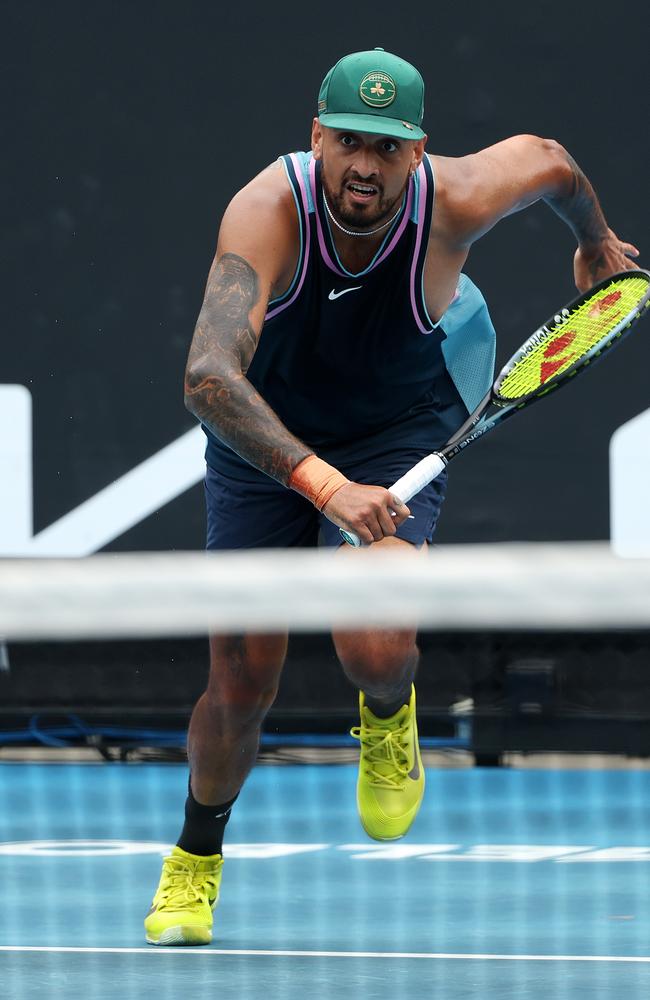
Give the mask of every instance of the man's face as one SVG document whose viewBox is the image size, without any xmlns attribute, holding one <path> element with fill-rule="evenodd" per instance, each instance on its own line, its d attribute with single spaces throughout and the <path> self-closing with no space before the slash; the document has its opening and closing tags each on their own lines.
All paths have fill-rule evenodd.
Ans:
<svg viewBox="0 0 650 1000">
<path fill-rule="evenodd" d="M 358 132 L 336 130 L 322 126 L 318 119 L 314 119 L 312 134 L 312 148 L 315 158 L 322 160 L 322 181 L 328 204 L 341 222 L 355 228 L 371 228 L 380 224 L 397 210 L 411 172 L 420 165 L 426 140 L 412 141 Z"/>
</svg>

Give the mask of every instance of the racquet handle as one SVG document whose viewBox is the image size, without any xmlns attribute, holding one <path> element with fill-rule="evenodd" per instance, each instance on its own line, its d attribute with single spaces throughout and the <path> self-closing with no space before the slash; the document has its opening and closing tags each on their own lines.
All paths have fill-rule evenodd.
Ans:
<svg viewBox="0 0 650 1000">
<path fill-rule="evenodd" d="M 441 473 L 447 464 L 446 460 L 440 453 L 432 453 L 416 464 L 390 488 L 390 492 L 406 503 L 416 494 Z"/>
<path fill-rule="evenodd" d="M 432 453 L 413 466 L 410 470 L 390 487 L 389 491 L 405 503 L 441 473 L 447 464 L 446 460 L 440 453 Z M 339 529 L 342 537 L 349 544 L 355 547 L 359 547 L 361 542 L 357 534 L 343 529 Z"/>
</svg>

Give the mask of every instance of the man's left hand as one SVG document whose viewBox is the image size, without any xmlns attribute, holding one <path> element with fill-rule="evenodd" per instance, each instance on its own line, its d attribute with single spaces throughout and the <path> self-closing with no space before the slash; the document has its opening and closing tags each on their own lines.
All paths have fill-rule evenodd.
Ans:
<svg viewBox="0 0 650 1000">
<path fill-rule="evenodd" d="M 615 273 L 627 270 L 638 269 L 639 265 L 629 258 L 639 256 L 639 251 L 634 245 L 621 241 L 612 230 L 608 229 L 606 236 L 596 243 L 580 245 L 577 250 L 574 257 L 574 273 L 576 286 L 580 292 L 585 292 L 600 281 Z"/>
</svg>

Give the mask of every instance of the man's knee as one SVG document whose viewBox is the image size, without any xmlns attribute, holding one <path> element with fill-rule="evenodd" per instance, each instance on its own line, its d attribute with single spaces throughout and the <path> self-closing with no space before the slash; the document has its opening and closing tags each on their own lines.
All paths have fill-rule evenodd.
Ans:
<svg viewBox="0 0 650 1000">
<path fill-rule="evenodd" d="M 379 693 L 385 688 L 389 690 L 414 674 L 419 655 L 416 639 L 416 632 L 411 630 L 383 630 L 371 632 L 339 632 L 332 636 L 339 659 L 348 678 L 360 689 Z"/>
<path fill-rule="evenodd" d="M 287 649 L 287 635 L 268 635 L 246 635 L 212 636 L 210 640 L 211 661 L 209 682 L 204 697 L 209 708 L 224 728 L 247 728 L 262 721 L 275 700 Z"/>
</svg>

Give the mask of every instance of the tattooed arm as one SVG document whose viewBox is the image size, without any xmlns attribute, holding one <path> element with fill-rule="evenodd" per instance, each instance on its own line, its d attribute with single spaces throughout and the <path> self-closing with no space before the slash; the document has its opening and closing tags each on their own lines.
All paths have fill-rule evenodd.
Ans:
<svg viewBox="0 0 650 1000">
<path fill-rule="evenodd" d="M 570 172 L 569 179 L 570 187 L 567 193 L 546 198 L 547 203 L 571 228 L 578 242 L 578 248 L 574 257 L 574 273 L 576 285 L 580 291 L 584 291 L 609 275 L 621 271 L 638 267 L 627 255 L 638 256 L 639 252 L 632 244 L 622 242 L 608 226 L 592 185 L 575 161 L 566 150 L 562 150 Z"/>
<path fill-rule="evenodd" d="M 581 292 L 610 274 L 638 266 L 628 258 L 639 254 L 632 244 L 622 242 L 608 226 L 593 187 L 573 159 L 558 142 L 529 135 L 519 135 L 503 141 L 478 153 L 455 160 L 438 157 L 443 213 L 451 243 L 466 248 L 492 228 L 500 219 L 519 211 L 542 199 L 571 227 L 578 243 L 574 261 L 575 281 Z"/>
<path fill-rule="evenodd" d="M 245 376 L 256 349 L 270 295 L 283 284 L 295 265 L 294 241 L 297 237 L 297 223 L 290 193 L 275 168 L 271 167 L 236 196 L 224 216 L 216 255 L 209 276 L 204 300 L 192 341 L 185 376 L 185 402 L 188 409 L 221 440 L 254 466 L 286 485 L 293 468 L 313 451 L 291 434 Z"/>
</svg>

